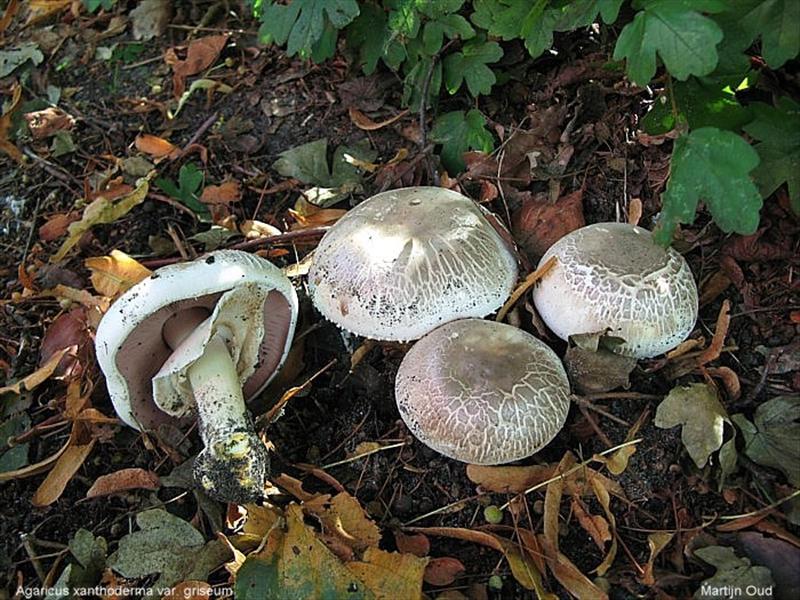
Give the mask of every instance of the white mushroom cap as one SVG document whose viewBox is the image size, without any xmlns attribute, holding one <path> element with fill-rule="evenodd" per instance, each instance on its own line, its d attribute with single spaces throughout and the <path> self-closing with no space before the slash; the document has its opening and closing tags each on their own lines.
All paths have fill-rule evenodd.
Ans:
<svg viewBox="0 0 800 600">
<path fill-rule="evenodd" d="M 404 422 L 418 439 L 441 454 L 465 462 L 487 465 L 506 463 L 530 456 L 549 443 L 563 426 L 569 410 L 569 385 L 566 373 L 556 354 L 541 341 L 522 330 L 506 324 L 476 319 L 467 319 L 446 324 L 420 339 L 406 355 L 399 368 L 395 386 L 396 403 Z"/>
<path fill-rule="evenodd" d="M 445 322 L 467 317 L 483 317 L 498 309 L 509 295 L 517 280 L 516 259 L 505 242 L 472 200 L 454 191 L 432 187 L 413 187 L 384 192 L 370 198 L 351 210 L 326 233 L 315 252 L 308 279 L 310 292 L 315 305 L 325 317 L 346 330 L 371 339 L 404 341 L 418 338 Z"/>
<path fill-rule="evenodd" d="M 541 259 L 540 265 L 553 256 L 557 256 L 557 263 L 543 278 L 533 293 L 534 303 L 543 320 L 556 335 L 565 340 L 571 335 L 605 331 L 623 339 L 627 342 L 614 350 L 620 353 L 638 358 L 653 357 L 670 350 L 686 339 L 693 329 L 698 315 L 698 297 L 696 285 L 690 269 L 684 258 L 672 248 L 665 249 L 654 242 L 650 231 L 624 223 L 598 223 L 575 230 L 555 243 Z"/>
<path fill-rule="evenodd" d="M 101 320 L 95 342 L 98 362 L 105 375 L 110 397 L 118 415 L 126 424 L 137 429 L 153 429 L 160 424 L 189 413 L 194 407 L 177 399 L 157 405 L 153 398 L 153 379 L 174 351 L 165 340 L 165 325 L 176 315 L 199 313 L 195 324 L 214 314 L 230 328 L 241 343 L 234 356 L 245 399 L 251 398 L 264 388 L 282 364 L 292 341 L 298 310 L 297 295 L 291 283 L 279 269 L 267 261 L 245 252 L 222 250 L 207 255 L 195 261 L 163 267 L 128 291 L 115 302 Z M 221 296 L 244 286 L 255 292 L 247 303 L 240 302 L 230 318 L 216 309 Z"/>
</svg>

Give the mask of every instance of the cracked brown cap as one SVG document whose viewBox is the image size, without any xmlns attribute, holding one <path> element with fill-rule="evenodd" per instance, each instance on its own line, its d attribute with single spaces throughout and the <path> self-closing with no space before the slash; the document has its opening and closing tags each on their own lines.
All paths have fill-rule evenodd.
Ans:
<svg viewBox="0 0 800 600">
<path fill-rule="evenodd" d="M 693 329 L 698 315 L 698 297 L 696 284 L 686 260 L 675 250 L 657 245 L 648 230 L 624 223 L 597 223 L 574 231 L 562 238 L 549 249 L 541 260 L 540 265 L 555 256 L 558 262 L 545 274 L 533 293 L 534 303 L 543 320 L 554 333 L 564 340 L 575 334 L 602 332 L 624 339 L 626 343 L 614 349 L 618 353 L 639 358 L 653 357 L 668 351 L 687 338 Z"/>
<path fill-rule="evenodd" d="M 419 340 L 406 355 L 398 371 L 395 388 L 397 406 L 405 423 L 418 439 L 441 454 L 465 462 L 485 465 L 500 464 L 528 457 L 549 443 L 563 426 L 569 409 L 569 386 L 565 370 L 555 353 L 538 339 L 522 330 L 506 324 L 476 319 L 465 319 L 446 324 Z"/>
<path fill-rule="evenodd" d="M 384 192 L 370 198 L 351 210 L 328 231 L 316 250 L 308 278 L 310 294 L 315 305 L 325 317 L 344 329 L 371 339 L 405 341 L 419 338 L 443 323 L 466 317 L 483 317 L 497 310 L 509 295 L 518 279 L 516 259 L 506 243 L 472 200 L 454 191 L 432 187 L 413 187 Z"/>
</svg>

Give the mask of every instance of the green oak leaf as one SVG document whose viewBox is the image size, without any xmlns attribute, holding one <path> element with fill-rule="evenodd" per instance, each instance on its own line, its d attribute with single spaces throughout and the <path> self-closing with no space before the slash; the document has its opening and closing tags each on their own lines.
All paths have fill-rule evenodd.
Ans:
<svg viewBox="0 0 800 600">
<path fill-rule="evenodd" d="M 263 8 L 260 36 L 265 43 L 273 42 L 280 45 L 287 44 L 287 55 L 293 56 L 299 53 L 306 56 L 311 56 L 316 46 L 326 35 L 330 38 L 330 32 L 326 33 L 326 19 L 335 30 L 343 29 L 359 15 L 359 7 L 356 0 L 293 0 L 288 5 L 272 3 Z M 329 41 L 325 43 L 325 49 L 331 45 Z"/>
<path fill-rule="evenodd" d="M 712 72 L 718 63 L 718 55 L 716 47 L 723 39 L 723 32 L 714 21 L 693 9 L 691 5 L 678 0 L 651 0 L 645 4 L 645 8 L 636 14 L 633 21 L 624 27 L 617 41 L 613 56 L 614 60 L 627 59 L 627 76 L 638 85 L 646 85 L 656 73 L 656 54 L 660 57 L 670 74 L 680 80 L 685 80 L 691 75 L 706 75 Z"/>
<path fill-rule="evenodd" d="M 733 420 L 742 432 L 745 442 L 745 454 L 756 463 L 782 471 L 791 485 L 800 487 L 800 423 L 800 396 L 780 396 L 758 405 L 752 423 L 741 414 L 734 415 Z"/>
<path fill-rule="evenodd" d="M 752 119 L 752 112 L 749 107 L 745 107 L 740 104 L 731 90 L 719 83 L 702 81 L 693 77 L 685 82 L 674 82 L 671 103 L 668 89 L 657 97 L 650 110 L 641 123 L 642 129 L 651 135 L 661 135 L 675 128 L 681 123 L 687 124 L 690 130 L 710 126 L 728 130 L 737 131 Z M 673 102 L 678 115 L 673 114 Z"/>
<path fill-rule="evenodd" d="M 739 22 L 743 30 L 749 34 L 749 43 L 760 35 L 762 42 L 762 54 L 768 65 L 774 69 L 781 67 L 787 61 L 797 56 L 800 51 L 800 3 L 796 0 L 762 0 L 758 1 L 750 0 L 750 11 L 741 11 Z"/>
<path fill-rule="evenodd" d="M 771 571 L 767 567 L 752 565 L 750 559 L 737 557 L 733 548 L 720 546 L 707 546 L 694 551 L 694 555 L 714 567 L 716 571 L 714 575 L 704 580 L 693 596 L 696 600 L 707 600 L 718 597 L 717 590 L 737 590 L 734 597 L 755 600 L 762 597 L 762 590 L 773 590 L 775 586 Z"/>
<path fill-rule="evenodd" d="M 726 232 L 734 232 L 746 235 L 752 234 L 757 229 L 762 201 L 760 193 L 748 175 L 759 163 L 758 154 L 741 136 L 712 127 L 702 127 L 675 140 L 671 162 L 671 175 L 666 191 L 662 196 L 663 209 L 654 235 L 657 242 L 667 246 L 670 242 L 677 224 L 693 222 L 698 203 L 702 198 L 719 228 Z"/>
<path fill-rule="evenodd" d="M 781 98 L 775 107 L 760 103 L 754 103 L 752 107 L 755 114 L 754 120 L 743 127 L 746 132 L 759 142 L 754 146 L 761 160 L 753 174 L 763 197 L 769 197 L 783 182 L 787 183 L 792 207 L 796 214 L 800 214 L 800 105 L 788 98 Z"/>
<path fill-rule="evenodd" d="M 503 50 L 497 42 L 476 40 L 464 44 L 461 51 L 450 54 L 444 59 L 443 64 L 445 85 L 450 94 L 455 94 L 465 81 L 471 95 L 476 96 L 489 93 L 496 80 L 494 72 L 486 65 L 498 61 L 503 55 Z"/>
<path fill-rule="evenodd" d="M 491 152 L 494 146 L 494 140 L 492 135 L 486 128 L 486 120 L 478 110 L 472 109 L 465 114 L 463 111 L 455 111 L 446 113 L 438 117 L 435 122 L 430 134 L 431 141 L 442 145 L 441 159 L 446 169 L 451 173 L 457 173 L 464 169 L 463 153 L 469 150 L 477 150 L 485 152 Z"/>
</svg>

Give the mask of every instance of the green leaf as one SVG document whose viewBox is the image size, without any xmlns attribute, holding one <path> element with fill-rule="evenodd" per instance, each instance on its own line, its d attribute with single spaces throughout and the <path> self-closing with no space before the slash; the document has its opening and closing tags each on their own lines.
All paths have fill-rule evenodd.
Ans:
<svg viewBox="0 0 800 600">
<path fill-rule="evenodd" d="M 674 0 L 650 0 L 644 10 L 637 13 L 633 21 L 624 27 L 617 41 L 613 56 L 614 60 L 627 59 L 627 76 L 638 85 L 646 85 L 656 73 L 656 55 L 660 56 L 670 74 L 680 80 L 685 80 L 691 75 L 706 75 L 712 72 L 718 63 L 717 45 L 723 38 L 722 30 L 713 20 L 701 14 L 683 2 Z"/>
<path fill-rule="evenodd" d="M 748 46 L 756 37 L 760 36 L 762 41 L 762 55 L 771 68 L 776 69 L 800 53 L 800 3 L 796 0 L 761 0 L 749 2 L 751 10 L 739 12 L 741 28 L 749 34 Z"/>
<path fill-rule="evenodd" d="M 124 536 L 119 542 L 118 550 L 109 558 L 108 565 L 123 576 L 129 578 L 143 577 L 158 573 L 160 575 L 153 587 L 162 587 L 171 586 L 178 582 L 190 579 L 205 580 L 211 570 L 229 555 L 229 551 L 217 539 L 205 544 L 203 535 L 188 523 L 162 509 L 152 509 L 138 513 L 136 520 L 139 530 Z"/>
<path fill-rule="evenodd" d="M 444 77 L 446 88 L 450 94 L 455 94 L 465 80 L 469 92 L 474 96 L 489 94 L 496 80 L 494 73 L 487 65 L 498 61 L 503 55 L 503 51 L 497 42 L 476 40 L 465 44 L 460 52 L 451 53 L 443 60 Z"/>
<path fill-rule="evenodd" d="M 673 98 L 678 118 L 676 122 L 668 89 L 657 97 L 650 111 L 642 121 L 641 126 L 648 133 L 652 135 L 663 134 L 677 127 L 680 123 L 687 124 L 690 130 L 709 126 L 727 130 L 737 131 L 752 118 L 752 110 L 739 104 L 734 93 L 723 85 L 703 82 L 694 77 L 685 82 L 675 82 L 673 86 Z"/>
<path fill-rule="evenodd" d="M 737 134 L 711 127 L 703 127 L 675 140 L 671 162 L 671 174 L 666 191 L 662 196 L 663 209 L 654 235 L 657 242 L 666 245 L 670 243 L 677 223 L 693 223 L 698 202 L 702 199 L 719 227 L 726 232 L 735 232 L 746 235 L 752 234 L 757 229 L 762 201 L 758 190 L 748 175 L 759 163 L 758 153 Z"/>
<path fill-rule="evenodd" d="M 486 128 L 486 120 L 478 110 L 472 109 L 465 114 L 463 111 L 455 111 L 446 113 L 438 117 L 435 122 L 430 134 L 431 141 L 442 145 L 441 159 L 448 172 L 453 174 L 462 171 L 465 167 L 462 155 L 469 150 L 477 150 L 485 152 L 491 152 L 494 146 L 494 140 L 492 135 Z"/>
<path fill-rule="evenodd" d="M 29 61 L 35 65 L 39 65 L 44 59 L 44 55 L 40 50 L 38 44 L 31 42 L 23 44 L 18 48 L 8 50 L 0 51 L 0 78 L 6 77 L 23 64 Z"/>
<path fill-rule="evenodd" d="M 752 423 L 740 414 L 734 415 L 733 420 L 741 430 L 745 441 L 745 454 L 756 463 L 782 471 L 791 485 L 795 487 L 800 487 L 800 424 L 800 396 L 781 396 L 770 400 L 758 406 Z"/>
<path fill-rule="evenodd" d="M 434 55 L 441 49 L 445 35 L 449 39 L 459 38 L 463 40 L 471 39 L 475 34 L 474 30 L 466 19 L 460 15 L 446 15 L 435 20 L 428 21 L 425 25 L 423 31 L 423 46 L 427 54 Z"/>
<path fill-rule="evenodd" d="M 789 195 L 794 212 L 800 216 L 800 105 L 788 98 L 781 98 L 776 108 L 762 103 L 753 103 L 755 117 L 752 122 L 744 126 L 744 130 L 752 137 L 760 142 L 755 145 L 761 161 L 753 173 L 755 180 L 759 187 L 762 197 L 766 198 L 777 190 L 780 185 L 787 182 Z"/>
<path fill-rule="evenodd" d="M 657 409 L 654 424 L 663 429 L 682 426 L 682 441 L 690 456 L 700 469 L 706 465 L 711 454 L 722 447 L 724 432 L 724 424 L 729 421 L 727 413 L 721 404 L 714 389 L 706 384 L 692 384 L 688 386 L 673 388 L 660 404 Z"/>
<path fill-rule="evenodd" d="M 616 21 L 622 4 L 623 4 L 624 0 L 599 0 L 598 2 L 600 11 L 603 21 L 607 24 L 612 24 Z"/>
<path fill-rule="evenodd" d="M 368 75 L 375 71 L 378 61 L 382 58 L 389 64 L 394 61 L 387 56 L 393 35 L 388 28 L 386 14 L 378 5 L 365 3 L 361 7 L 360 14 L 347 29 L 347 42 L 350 47 L 358 49 L 359 62 L 364 73 Z M 406 58 L 403 50 L 403 55 L 397 66 Z"/>
<path fill-rule="evenodd" d="M 157 178 L 154 183 L 168 195 L 188 207 L 203 220 L 210 218 L 210 213 L 208 207 L 197 199 L 197 193 L 203 181 L 203 172 L 193 163 L 187 163 L 180 168 L 177 186 L 172 180 L 165 178 Z"/>
<path fill-rule="evenodd" d="M 272 166 L 281 175 L 298 179 L 305 183 L 325 188 L 332 188 L 332 194 L 328 195 L 326 205 L 333 204 L 346 194 L 355 190 L 362 178 L 360 170 L 347 161 L 345 155 L 351 156 L 362 161 L 371 162 L 378 154 L 366 144 L 337 147 L 333 154 L 332 164 L 329 168 L 327 153 L 327 139 L 323 138 L 282 152 Z"/>
<path fill-rule="evenodd" d="M 597 0 L 573 0 L 560 6 L 557 5 L 549 9 L 556 14 L 556 21 L 553 28 L 557 31 L 569 31 L 590 25 L 594 22 L 599 10 L 599 6 Z"/>
<path fill-rule="evenodd" d="M 763 597 L 763 590 L 773 590 L 775 586 L 771 572 L 768 568 L 761 566 L 752 566 L 749 559 L 737 557 L 733 548 L 720 546 L 708 546 L 694 550 L 694 555 L 716 568 L 716 574 L 702 582 L 700 587 L 694 595 L 694 599 L 703 600 L 720 597 L 719 590 L 736 590 L 735 597 L 745 599 L 759 599 Z M 726 591 L 723 595 L 728 595 Z"/>
<path fill-rule="evenodd" d="M 107 11 L 111 10 L 115 4 L 116 0 L 83 0 L 83 4 L 89 13 L 93 13 L 100 7 Z"/>
<path fill-rule="evenodd" d="M 280 45 L 287 44 L 287 55 L 292 56 L 299 54 L 311 57 L 317 47 L 317 55 L 328 56 L 332 37 L 335 48 L 336 30 L 342 29 L 353 21 L 359 14 L 359 7 L 356 0 L 293 0 L 287 5 L 271 3 L 263 9 L 260 36 L 265 43 L 274 42 Z M 323 50 L 316 45 L 323 42 Z M 326 22 L 330 25 L 330 29 L 326 28 Z"/>
<path fill-rule="evenodd" d="M 545 4 L 541 1 L 536 3 L 523 20 L 521 34 L 524 39 L 525 46 L 532 58 L 536 58 L 552 46 L 553 42 L 553 32 L 558 19 L 558 13 L 551 10 L 544 10 Z"/>
<path fill-rule="evenodd" d="M 388 3 L 388 5 L 395 9 L 390 11 L 388 19 L 389 29 L 396 34 L 410 38 L 417 38 L 421 24 L 420 14 L 416 11 L 418 0 L 395 0 Z"/>
<path fill-rule="evenodd" d="M 487 31 L 489 35 L 502 38 L 505 42 L 522 36 L 522 23 L 532 9 L 527 3 L 514 0 L 475 0 L 473 4 L 474 11 L 470 18 L 474 24 Z"/>
<path fill-rule="evenodd" d="M 4 421 L 0 422 L 0 473 L 17 469 L 22 467 L 28 464 L 28 454 L 29 444 L 27 443 L 9 447 L 8 440 L 23 433 L 29 429 L 31 424 L 30 418 L 26 412 L 21 412 L 12 416 Z"/>
</svg>

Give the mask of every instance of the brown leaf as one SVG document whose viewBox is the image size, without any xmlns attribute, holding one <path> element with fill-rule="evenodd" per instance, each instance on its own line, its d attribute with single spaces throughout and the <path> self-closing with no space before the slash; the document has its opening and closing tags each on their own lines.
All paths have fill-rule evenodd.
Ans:
<svg viewBox="0 0 800 600">
<path fill-rule="evenodd" d="M 20 150 L 9 140 L 8 136 L 11 129 L 13 115 L 20 104 L 22 96 L 22 86 L 18 85 L 14 86 L 11 99 L 7 109 L 0 117 L 0 151 L 4 152 L 19 163 L 23 162 L 23 156 Z"/>
<path fill-rule="evenodd" d="M 18 382 L 0 388 L 0 396 L 8 392 L 18 395 L 25 391 L 29 391 L 34 389 L 52 376 L 64 355 L 75 347 L 69 347 L 61 350 L 52 355 L 46 363 L 35 371 Z"/>
<path fill-rule="evenodd" d="M 649 559 L 644 567 L 644 572 L 641 579 L 642 583 L 646 585 L 653 585 L 656 583 L 653 571 L 655 559 L 662 550 L 667 546 L 674 536 L 674 532 L 655 532 L 648 535 L 648 544 L 650 551 Z"/>
<path fill-rule="evenodd" d="M 713 377 L 719 378 L 723 382 L 727 395 L 730 400 L 738 400 L 741 394 L 741 386 L 738 375 L 731 369 L 728 367 L 722 366 L 720 367 L 712 367 L 707 369 L 708 373 Z"/>
<path fill-rule="evenodd" d="M 38 231 L 40 239 L 45 242 L 52 241 L 66 234 L 69 225 L 74 222 L 80 219 L 80 213 L 77 211 L 72 211 L 68 213 L 59 213 L 52 216 L 40 227 Z"/>
<path fill-rule="evenodd" d="M 212 65 L 227 42 L 228 36 L 223 34 L 195 39 L 189 44 L 185 60 L 179 59 L 174 48 L 168 50 L 165 57 L 165 62 L 171 66 L 173 71 L 173 94 L 176 99 L 180 98 L 185 90 L 185 78 L 196 74 Z"/>
<path fill-rule="evenodd" d="M 397 549 L 402 553 L 409 553 L 419 557 L 423 557 L 427 556 L 430 550 L 430 543 L 427 537 L 423 534 L 406 535 L 402 531 L 396 530 L 394 534 Z"/>
<path fill-rule="evenodd" d="M 55 13 L 59 12 L 70 6 L 73 0 L 29 0 L 28 5 L 28 17 L 25 25 L 30 25 L 42 21 L 46 19 Z"/>
<path fill-rule="evenodd" d="M 140 151 L 151 156 L 156 159 L 171 158 L 177 157 L 181 152 L 181 150 L 168 141 L 156 136 L 149 134 L 140 134 L 135 141 L 136 148 Z"/>
<path fill-rule="evenodd" d="M 57 459 L 56 463 L 35 492 L 31 501 L 34 506 L 39 507 L 48 506 L 57 500 L 62 494 L 66 486 L 88 456 L 96 443 L 96 439 L 92 438 L 86 443 L 72 442 Z"/>
<path fill-rule="evenodd" d="M 559 546 L 559 521 L 560 505 L 564 487 L 564 477 L 558 477 L 551 481 L 547 486 L 544 504 L 543 527 L 543 536 L 555 552 L 558 552 Z M 575 465 L 576 460 L 574 456 L 571 452 L 567 452 L 562 458 L 558 466 L 556 467 L 554 475 L 565 474 Z"/>
<path fill-rule="evenodd" d="M 450 557 L 441 557 L 431 559 L 426 566 L 424 576 L 424 581 L 435 586 L 446 586 L 452 584 L 456 578 L 465 572 L 465 567 L 458 559 Z"/>
<path fill-rule="evenodd" d="M 19 7 L 19 3 L 18 0 L 10 0 L 3 14 L 2 18 L 0 18 L 0 35 L 4 32 L 13 19 Z"/>
<path fill-rule="evenodd" d="M 713 337 L 708 348 L 697 358 L 697 364 L 701 366 L 719 358 L 723 347 L 730 323 L 730 301 L 724 300 L 718 316 Z"/>
<path fill-rule="evenodd" d="M 570 594 L 579 599 L 588 598 L 595 600 L 608 600 L 608 595 L 595 585 L 564 555 L 559 552 L 544 536 L 539 536 L 540 543 L 545 553 L 545 559 L 548 566 L 553 575 Z"/>
<path fill-rule="evenodd" d="M 642 214 L 643 208 L 641 199 L 637 198 L 632 198 L 629 204 L 628 211 L 628 223 L 635 226 L 639 224 Z"/>
<path fill-rule="evenodd" d="M 712 302 L 733 283 L 723 270 L 717 271 L 702 284 L 701 289 L 699 304 L 702 307 Z"/>
<path fill-rule="evenodd" d="M 92 341 L 87 320 L 87 311 L 85 307 L 78 307 L 66 313 L 59 315 L 48 327 L 40 345 L 40 352 L 39 365 L 42 366 L 48 363 L 55 354 L 59 353 L 63 356 L 53 374 L 59 377 L 69 378 L 79 375 L 82 371 L 82 364 L 88 364 L 92 350 Z M 62 351 L 67 351 L 66 355 Z"/>
<path fill-rule="evenodd" d="M 33 138 L 37 140 L 43 139 L 51 136 L 59 131 L 72 129 L 76 121 L 73 117 L 62 110 L 54 107 L 49 107 L 43 110 L 27 113 L 23 116 L 27 122 Z"/>
<path fill-rule="evenodd" d="M 536 261 L 557 241 L 569 233 L 585 225 L 582 201 L 583 190 L 579 189 L 567 195 L 563 196 L 553 203 L 542 197 L 531 198 L 524 200 L 522 205 L 512 216 L 512 230 L 515 239 L 531 260 Z"/>
<path fill-rule="evenodd" d="M 408 113 L 407 109 L 390 118 L 380 122 L 375 122 L 373 121 L 363 113 L 354 107 L 349 107 L 348 113 L 353 124 L 360 129 L 367 131 L 371 131 L 378 130 L 391 124 L 399 120 Z"/>
<path fill-rule="evenodd" d="M 591 536 L 595 543 L 601 551 L 605 551 L 605 542 L 611 540 L 611 535 L 608 523 L 602 516 L 589 514 L 584 507 L 582 502 L 577 498 L 573 496 L 571 506 L 573 512 L 582 528 Z"/>
<path fill-rule="evenodd" d="M 127 468 L 99 477 L 86 493 L 86 498 L 94 498 L 114 494 L 133 489 L 140 489 L 157 490 L 160 486 L 160 479 L 155 473 L 141 468 Z"/>
<path fill-rule="evenodd" d="M 551 478 L 554 472 L 554 467 L 545 465 L 515 466 L 487 466 L 468 464 L 466 471 L 467 477 L 473 482 L 481 486 L 488 491 L 502 493 L 520 493 Z"/>
<path fill-rule="evenodd" d="M 226 205 L 237 202 L 241 199 L 241 193 L 239 184 L 236 180 L 232 180 L 223 183 L 218 186 L 212 185 L 205 187 L 200 197 L 200 201 L 206 204 L 222 204 Z"/>
<path fill-rule="evenodd" d="M 109 256 L 88 258 L 84 261 L 84 265 L 92 272 L 91 281 L 94 288 L 99 294 L 111 298 L 117 297 L 153 273 L 137 261 L 119 250 L 113 250 Z"/>
</svg>

